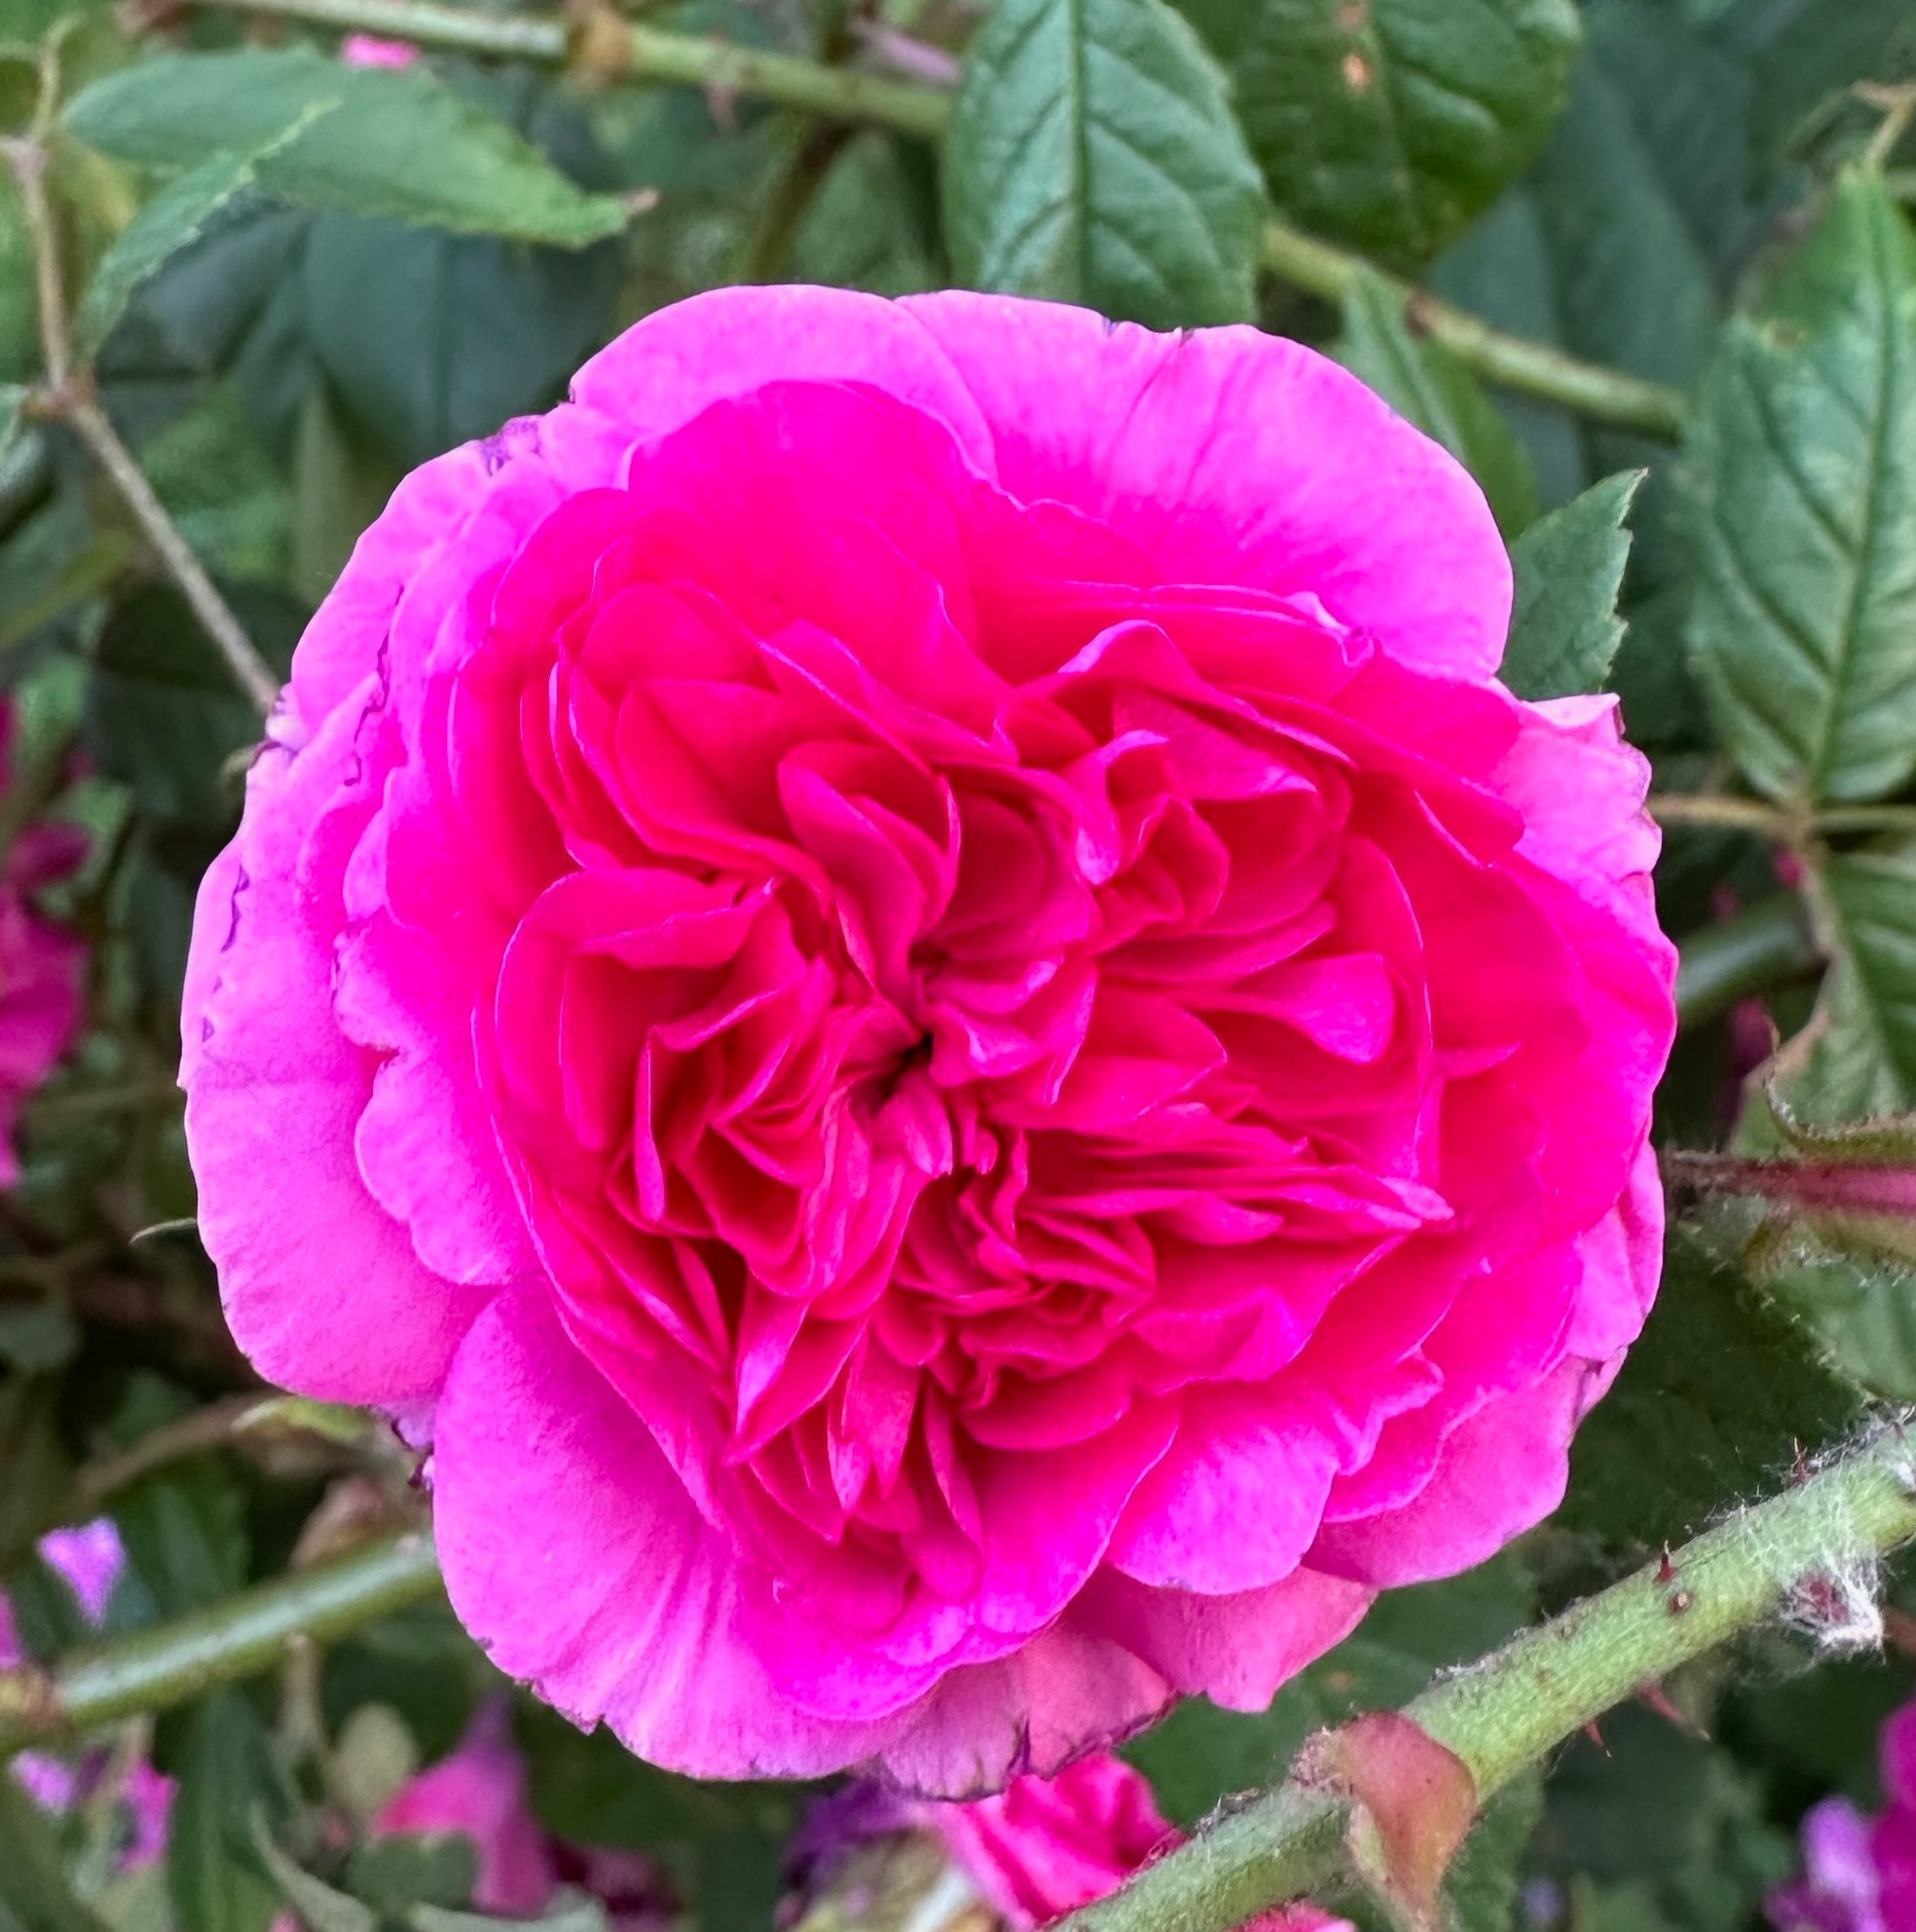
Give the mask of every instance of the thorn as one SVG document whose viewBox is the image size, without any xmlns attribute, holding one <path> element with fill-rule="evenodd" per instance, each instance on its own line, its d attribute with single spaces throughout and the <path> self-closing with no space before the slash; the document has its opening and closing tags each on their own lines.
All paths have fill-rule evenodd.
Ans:
<svg viewBox="0 0 1916 1932">
<path fill-rule="evenodd" d="M 1669 1584 L 1675 1579 L 1676 1573 L 1669 1543 L 1666 1542 L 1663 1545 L 1655 1581 L 1661 1585 Z"/>
<path fill-rule="evenodd" d="M 1639 1686 L 1636 1694 L 1639 1700 L 1685 1733 L 1706 1742 L 1711 1741 L 1711 1734 L 1703 1725 L 1680 1710 L 1671 1701 L 1660 1681 L 1651 1679 Z"/>
<path fill-rule="evenodd" d="M 1792 1437 L 1793 1462 L 1791 1483 L 1799 1485 L 1809 1480 L 1810 1472 L 1800 1441 Z"/>
<path fill-rule="evenodd" d="M 1610 1755 L 1603 1736 L 1597 1720 L 1592 1718 L 1583 1728 L 1584 1733 L 1607 1759 Z"/>
</svg>

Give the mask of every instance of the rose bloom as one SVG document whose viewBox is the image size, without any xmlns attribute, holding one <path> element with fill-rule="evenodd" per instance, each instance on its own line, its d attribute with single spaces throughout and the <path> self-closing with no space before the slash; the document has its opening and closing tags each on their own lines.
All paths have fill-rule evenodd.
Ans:
<svg viewBox="0 0 1916 1932">
<path fill-rule="evenodd" d="M 1464 471 L 1341 369 L 1303 347 L 1241 328 L 1161 337 L 1065 307 L 951 293 L 898 303 L 816 288 L 705 295 L 644 319 L 580 371 L 567 404 L 431 462 L 403 482 L 313 622 L 251 778 L 241 830 L 200 892 L 184 1019 L 187 1131 L 233 1330 L 267 1377 L 316 1396 L 382 1405 L 430 1450 L 436 1537 L 454 1607 L 501 1668 L 654 1762 L 702 1776 L 811 1775 L 870 1759 L 921 1792 L 977 1793 L 1147 1723 L 1185 1691 L 1247 1709 L 1352 1627 L 1377 1590 L 1475 1564 L 1558 1502 L 1570 1434 L 1640 1327 L 1657 1277 L 1662 1208 L 1645 1129 L 1672 1032 L 1673 953 L 1653 923 L 1644 762 L 1621 746 L 1611 698 L 1521 704 L 1497 684 L 1511 576 L 1491 514 Z"/>
</svg>

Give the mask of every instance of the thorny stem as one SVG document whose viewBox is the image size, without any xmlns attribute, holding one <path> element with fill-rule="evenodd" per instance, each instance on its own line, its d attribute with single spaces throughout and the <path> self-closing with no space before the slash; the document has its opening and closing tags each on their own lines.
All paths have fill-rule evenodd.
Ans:
<svg viewBox="0 0 1916 1932">
<path fill-rule="evenodd" d="M 1759 800 L 1723 795 L 1661 793 L 1649 797 L 1646 809 L 1662 824 L 1744 830 L 1786 845 L 1799 845 L 1816 836 L 1845 833 L 1881 834 L 1916 832 L 1916 806 L 1892 803 L 1789 807 L 1769 804 Z"/>
<path fill-rule="evenodd" d="M 255 1393 L 221 1399 L 193 1409 L 176 1420 L 147 1432 L 127 1448 L 85 1465 L 77 1474 L 60 1508 L 62 1522 L 84 1522 L 98 1514 L 108 1500 L 142 1477 L 181 1460 L 231 1444 L 244 1428 L 274 1401 L 273 1396 Z"/>
<path fill-rule="evenodd" d="M 1791 1159 L 1751 1159 L 1713 1152 L 1672 1149 L 1663 1154 L 1664 1171 L 1674 1180 L 1709 1193 L 1751 1196 L 1806 1212 L 1916 1220 L 1916 1168 L 1876 1161 L 1836 1162 Z"/>
<path fill-rule="evenodd" d="M 872 123 L 926 139 L 941 134 L 950 111 L 950 92 L 794 56 L 741 48 L 718 39 L 665 31 L 620 18 L 608 5 L 588 6 L 576 24 L 549 16 L 498 15 L 438 0 L 193 0 L 223 11 L 291 19 L 339 31 L 368 31 L 435 48 L 577 67 L 599 80 L 663 82 L 764 100 L 838 119 Z M 1391 283 L 1402 295 L 1410 321 L 1493 384 L 1564 405 L 1585 417 L 1667 438 L 1678 434 L 1687 401 L 1678 390 L 1589 362 L 1513 335 L 1407 284 Z M 1343 300 L 1363 275 L 1378 273 L 1360 256 L 1273 219 L 1265 230 L 1262 264 L 1276 279 L 1331 301 Z"/>
<path fill-rule="evenodd" d="M 1498 386 L 1560 404 L 1588 418 L 1662 437 L 1676 437 L 1683 427 L 1687 405 L 1683 392 L 1674 388 L 1585 361 L 1549 347 L 1500 331 L 1480 318 L 1410 285 L 1382 276 L 1360 255 L 1308 235 L 1277 219 L 1264 230 L 1263 266 L 1281 281 L 1330 301 L 1344 301 L 1363 276 L 1381 279 L 1402 300 L 1410 328 L 1440 343 L 1482 377 Z"/>
<path fill-rule="evenodd" d="M 609 7 L 586 10 L 575 23 L 552 17 L 496 15 L 436 0 L 198 0 L 219 10 L 290 19 L 342 31 L 370 31 L 430 47 L 556 64 L 572 63 L 599 81 L 648 80 L 758 98 L 823 115 L 887 126 L 909 134 L 932 138 L 941 131 L 949 109 L 945 92 L 784 54 L 741 47 L 721 40 L 662 30 L 618 17 Z"/>
<path fill-rule="evenodd" d="M 101 409 L 91 397 L 72 397 L 61 411 L 110 478 L 225 661 L 234 678 L 265 719 L 272 712 L 280 682 L 256 650 Z"/>
<path fill-rule="evenodd" d="M 1644 1686 L 1781 1613 L 1816 1619 L 1820 1579 L 1864 1566 L 1916 1536 L 1911 1452 L 1898 1429 L 1864 1441 L 1796 1486 L 1725 1521 L 1675 1553 L 1668 1570 L 1656 1563 L 1516 1639 L 1481 1663 L 1441 1680 L 1409 1705 L 1405 1713 L 1465 1763 L 1483 1801 Z M 1259 1912 L 1321 1886 L 1339 1872 L 1345 1820 L 1345 1804 L 1331 1793 L 1289 1784 L 1257 1799 L 1144 1871 L 1118 1893 L 1060 1921 L 1057 1932 L 1226 1932 Z"/>
<path fill-rule="evenodd" d="M 74 368 L 56 226 L 46 191 L 47 138 L 57 95 L 56 47 L 50 44 L 41 54 L 40 100 L 31 134 L 0 142 L 0 150 L 17 185 L 33 254 L 45 384 L 33 399 L 37 413 L 68 422 L 99 463 L 226 661 L 237 682 L 266 717 L 277 697 L 278 681 L 253 646 L 92 395 L 90 376 Z"/>
<path fill-rule="evenodd" d="M 162 1711 L 276 1666 L 298 1641 L 324 1644 L 428 1598 L 441 1586 L 431 1542 L 422 1531 L 408 1531 L 360 1547 L 347 1556 L 263 1583 L 187 1616 L 76 1653 L 50 1667 L 0 1671 L 0 1756 L 35 1743 L 55 1742 L 137 1713 Z"/>
</svg>

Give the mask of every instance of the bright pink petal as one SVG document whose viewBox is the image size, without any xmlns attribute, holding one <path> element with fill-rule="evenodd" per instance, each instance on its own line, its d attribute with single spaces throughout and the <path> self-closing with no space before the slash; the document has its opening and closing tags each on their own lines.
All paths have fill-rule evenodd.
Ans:
<svg viewBox="0 0 1916 1932">
<path fill-rule="evenodd" d="M 320 1398 L 399 1405 L 432 1393 L 483 1297 L 432 1275 L 418 1261 L 404 1227 L 372 1201 L 353 1160 L 353 1135 L 370 1092 L 372 1068 L 340 1032 L 330 1002 L 339 885 L 299 875 L 301 842 L 308 823 L 341 786 L 357 719 L 344 706 L 299 757 L 270 746 L 253 769 L 245 830 L 202 880 L 189 971 L 184 1081 L 188 1143 L 201 1188 L 200 1232 L 219 1273 L 223 1301 L 236 1336 L 264 1376 Z"/>
<path fill-rule="evenodd" d="M 623 423 L 638 440 L 653 440 L 687 422 L 713 403 L 750 393 L 768 382 L 860 382 L 939 417 L 980 468 L 988 465 L 994 441 L 971 391 L 903 306 L 849 291 L 815 287 L 736 286 L 708 291 L 645 317 L 585 365 L 570 386 L 572 401 Z"/>
<path fill-rule="evenodd" d="M 1147 550 L 1170 581 L 1228 583 L 1316 598 L 1340 621 L 1371 632 L 1382 647 L 1411 665 L 1481 678 L 1494 671 L 1504 648 L 1510 598 L 1509 560 L 1481 493 L 1458 464 L 1339 366 L 1298 343 L 1241 326 L 1161 336 L 1069 307 L 948 291 L 903 302 L 957 367 L 990 427 L 999 483 L 1020 499 L 1057 499 L 1101 519 Z"/>
</svg>

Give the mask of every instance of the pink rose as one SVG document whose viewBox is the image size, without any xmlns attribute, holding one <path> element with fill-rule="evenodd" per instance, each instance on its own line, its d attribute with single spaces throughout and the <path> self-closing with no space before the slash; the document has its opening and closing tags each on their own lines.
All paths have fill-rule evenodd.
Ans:
<svg viewBox="0 0 1916 1932">
<path fill-rule="evenodd" d="M 81 1029 L 86 957 L 82 942 L 44 917 L 32 905 L 33 892 L 74 869 L 85 852 L 85 834 L 71 826 L 42 822 L 18 833 L 0 859 L 0 1186 L 14 1186 L 20 1174 L 12 1137 L 21 1109 L 58 1062 Z M 0 698 L 0 792 L 12 782 L 9 762 L 15 723 L 11 700 Z"/>
<path fill-rule="evenodd" d="M 187 1130 L 232 1326 L 265 1375 L 317 1396 L 380 1404 L 427 1441 L 438 1544 L 454 1605 L 501 1668 L 655 1762 L 702 1776 L 811 1774 L 876 1758 L 904 1785 L 955 1797 L 1058 1765 L 1197 1690 L 1246 1709 L 1351 1628 L 1377 1589 L 1475 1564 L 1558 1502 L 1570 1433 L 1640 1329 L 1658 1276 L 1661 1202 L 1645 1130 L 1672 1029 L 1673 953 L 1653 923 L 1644 762 L 1622 746 L 1610 698 L 1521 704 L 1496 683 L 1510 571 L 1482 496 L 1450 458 L 1308 349 L 1239 327 L 1165 338 L 1062 307 L 951 293 L 894 304 L 823 289 L 715 292 L 645 318 L 584 368 L 566 405 L 433 461 L 403 483 L 306 634 L 233 843 L 202 885 L 185 1008 Z"/>
</svg>

